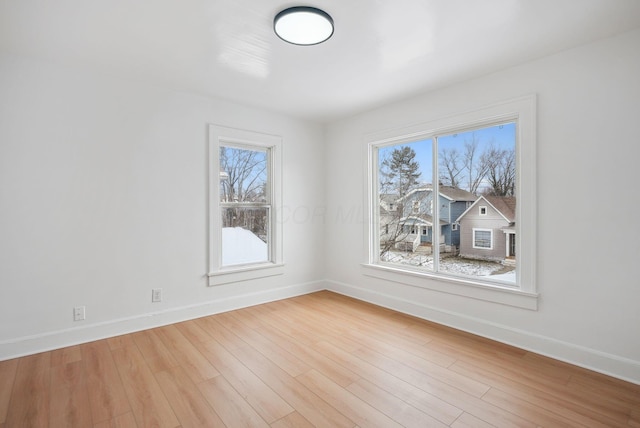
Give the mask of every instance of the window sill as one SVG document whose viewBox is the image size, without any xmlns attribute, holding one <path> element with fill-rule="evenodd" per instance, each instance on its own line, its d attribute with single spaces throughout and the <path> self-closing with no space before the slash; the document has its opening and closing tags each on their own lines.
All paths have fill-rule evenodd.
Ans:
<svg viewBox="0 0 640 428">
<path fill-rule="evenodd" d="M 363 275 L 398 283 L 405 285 L 427 289 L 444 293 L 467 297 L 535 311 L 538 307 L 538 294 L 526 292 L 511 287 L 476 282 L 469 280 L 440 275 L 402 269 L 389 266 L 374 264 L 362 264 L 362 271 Z"/>
<path fill-rule="evenodd" d="M 266 263 L 268 264 L 252 265 L 248 266 L 232 267 L 208 274 L 208 286 L 214 286 L 221 285 L 230 283 L 256 279 L 284 274 L 284 265 L 280 264 Z"/>
</svg>

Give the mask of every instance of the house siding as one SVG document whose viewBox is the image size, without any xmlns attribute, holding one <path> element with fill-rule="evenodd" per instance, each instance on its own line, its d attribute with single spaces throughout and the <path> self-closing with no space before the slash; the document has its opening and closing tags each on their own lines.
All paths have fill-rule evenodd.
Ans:
<svg viewBox="0 0 640 428">
<path fill-rule="evenodd" d="M 455 201 L 450 204 L 450 223 L 454 223 L 459 216 L 467 209 L 467 201 Z M 450 234 L 450 244 L 459 247 L 461 244 L 460 232 L 460 228 L 457 230 L 451 230 L 451 226 L 448 226 Z"/>
<path fill-rule="evenodd" d="M 508 222 L 488 204 L 481 204 L 473 208 L 476 212 L 469 212 L 460 222 L 460 255 L 469 258 L 479 258 L 491 260 L 504 260 L 506 253 L 506 238 L 502 228 L 508 226 Z M 492 249 L 482 249 L 473 247 L 473 229 L 488 229 L 493 231 L 492 238 Z M 479 215 L 479 206 L 487 206 L 487 215 Z"/>
<path fill-rule="evenodd" d="M 464 200 L 459 201 L 450 199 L 452 198 L 441 194 L 439 196 L 439 205 L 440 209 L 439 214 L 441 224 L 440 228 L 443 239 L 441 243 L 445 245 L 445 251 L 457 250 L 460 245 L 460 230 L 452 230 L 452 225 L 456 220 L 468 207 L 468 201 Z M 402 216 L 407 217 L 421 214 L 433 216 L 433 191 L 430 189 L 421 189 L 408 194 L 401 203 Z M 433 238 L 432 230 L 430 228 L 426 236 L 421 236 L 421 242 L 432 242 Z M 413 211 L 415 202 L 417 210 Z M 460 193 L 460 188 L 455 190 Z"/>
</svg>

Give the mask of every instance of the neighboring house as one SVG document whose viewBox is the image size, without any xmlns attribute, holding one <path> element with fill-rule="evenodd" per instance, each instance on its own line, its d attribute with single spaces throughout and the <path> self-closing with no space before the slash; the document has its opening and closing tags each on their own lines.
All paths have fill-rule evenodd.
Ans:
<svg viewBox="0 0 640 428">
<path fill-rule="evenodd" d="M 379 213 L 380 221 L 380 243 L 382 247 L 387 247 L 390 241 L 392 246 L 398 235 L 397 228 L 398 230 L 398 205 L 397 201 L 399 197 L 397 194 L 381 194 L 380 197 Z"/>
<path fill-rule="evenodd" d="M 478 198 L 475 194 L 455 187 L 439 185 L 440 197 L 440 219 L 447 223 L 443 229 L 444 241 L 446 245 L 450 245 L 459 250 L 460 242 L 460 229 L 457 221 L 458 217 L 472 205 Z"/>
<path fill-rule="evenodd" d="M 384 201 L 384 197 L 389 195 L 381 195 L 381 221 L 383 213 L 383 209 L 388 216 L 382 233 L 389 232 L 389 227 L 393 230 L 393 223 L 398 224 L 402 227 L 401 233 L 396 232 L 396 248 L 403 250 L 410 250 L 415 251 L 418 245 L 427 245 L 433 243 L 433 190 L 430 184 L 422 187 L 414 189 L 401 198 L 397 198 L 393 201 L 388 200 Z M 475 195 L 467 191 L 449 186 L 439 186 L 440 193 L 439 198 L 439 229 L 441 246 L 440 251 L 449 252 L 456 252 L 460 244 L 460 234 L 458 226 L 455 220 L 477 199 Z M 387 233 L 386 239 L 393 239 L 393 233 Z M 394 207 L 394 213 L 390 212 L 384 208 Z"/>
<path fill-rule="evenodd" d="M 398 208 L 398 204 L 399 194 L 380 194 L 380 206 L 384 211 L 389 213 L 396 212 Z"/>
<path fill-rule="evenodd" d="M 470 258 L 505 262 L 506 264 L 515 263 L 516 249 L 515 215 L 516 197 L 480 196 L 467 210 L 458 217 L 457 222 L 460 226 L 460 256 Z"/>
</svg>

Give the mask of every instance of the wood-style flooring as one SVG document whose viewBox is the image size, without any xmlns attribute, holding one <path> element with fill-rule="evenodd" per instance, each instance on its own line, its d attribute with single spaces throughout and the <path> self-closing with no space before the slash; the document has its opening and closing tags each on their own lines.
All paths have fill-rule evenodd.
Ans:
<svg viewBox="0 0 640 428">
<path fill-rule="evenodd" d="M 0 362 L 0 427 L 98 427 L 273 427 L 457 427 L 640 427 L 640 387 L 502 344 L 328 292 L 320 292 L 181 323 L 7 361 Z"/>
</svg>

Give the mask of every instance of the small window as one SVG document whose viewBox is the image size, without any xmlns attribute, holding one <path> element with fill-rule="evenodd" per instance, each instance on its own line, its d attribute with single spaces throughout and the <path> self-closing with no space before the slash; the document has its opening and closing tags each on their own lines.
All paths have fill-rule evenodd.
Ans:
<svg viewBox="0 0 640 428">
<path fill-rule="evenodd" d="M 473 229 L 473 248 L 480 249 L 493 249 L 493 241 L 492 239 L 493 231 L 488 229 Z"/>
<path fill-rule="evenodd" d="M 220 145 L 219 149 L 220 153 L 220 200 L 222 223 L 221 253 L 222 257 L 221 267 L 257 263 L 264 263 L 270 260 L 269 253 L 272 213 L 270 200 L 271 196 L 268 191 L 269 172 L 267 166 L 271 150 L 262 148 L 244 148 Z"/>
<path fill-rule="evenodd" d="M 452 226 L 452 231 L 457 231 L 458 229 L 458 223 L 453 223 Z"/>
<path fill-rule="evenodd" d="M 420 207 L 420 201 L 416 201 L 418 200 L 414 201 L 413 202 L 413 213 L 419 213 Z"/>
<path fill-rule="evenodd" d="M 248 131 L 212 126 L 210 144 L 210 260 L 209 286 L 274 275 L 282 273 L 282 231 L 274 215 L 281 207 L 280 138 Z"/>
<path fill-rule="evenodd" d="M 487 214 L 487 207 L 485 206 L 480 206 L 479 209 L 479 215 L 484 216 Z"/>
</svg>

